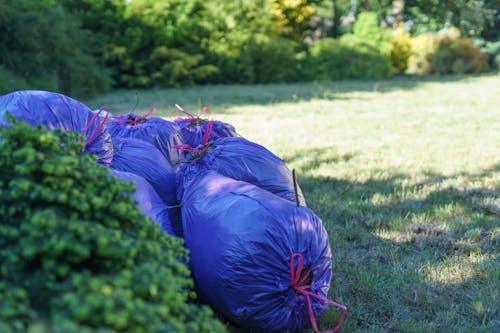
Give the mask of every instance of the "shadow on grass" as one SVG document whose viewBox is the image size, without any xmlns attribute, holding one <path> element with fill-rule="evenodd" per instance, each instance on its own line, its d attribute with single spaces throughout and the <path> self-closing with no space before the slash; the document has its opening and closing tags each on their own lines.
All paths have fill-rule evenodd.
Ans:
<svg viewBox="0 0 500 333">
<path fill-rule="evenodd" d="M 369 179 L 361 182 L 330 178 L 301 178 L 301 185 L 310 206 L 323 220 L 331 238 L 334 268 L 331 292 L 332 298 L 349 306 L 349 315 L 342 332 L 451 332 L 491 332 L 499 328 L 500 266 L 498 259 L 500 240 L 500 195 L 498 182 L 484 187 L 475 185 L 479 179 L 494 179 L 500 172 L 500 163 L 488 169 L 474 174 L 463 173 L 447 176 L 427 172 L 423 181 L 408 183 L 409 175 L 395 174 L 385 179 Z M 324 328 L 333 327 L 337 315 L 327 312 L 320 321 Z M 313 169 L 318 165 L 312 162 L 309 167 Z"/>
<path fill-rule="evenodd" d="M 492 332 L 499 328 L 500 266 L 498 259 L 500 240 L 499 184 L 494 181 L 500 173 L 500 163 L 478 173 L 445 175 L 428 172 L 417 179 L 402 173 L 379 179 L 372 178 L 362 181 L 356 181 L 323 177 L 301 177 L 300 183 L 310 207 L 323 221 L 331 239 L 334 273 L 329 298 L 349 306 L 348 316 L 340 332 Z M 323 155 L 320 148 L 307 154 L 314 157 L 303 169 L 312 170 L 321 164 L 349 160 L 352 156 L 331 156 L 325 161 L 320 159 Z M 338 312 L 328 310 L 319 320 L 320 329 L 333 328 L 338 318 Z M 299 153 L 287 158 L 288 162 L 296 162 L 304 157 Z M 230 326 L 230 333 L 252 333 Z M 486 185 L 477 186 L 479 180 L 487 180 Z"/>
<path fill-rule="evenodd" d="M 167 117 L 173 109 L 175 104 L 179 104 L 187 110 L 196 113 L 204 106 L 216 109 L 218 113 L 224 113 L 226 108 L 235 106 L 254 105 L 265 105 L 277 103 L 307 101 L 315 99 L 330 100 L 348 98 L 342 94 L 356 92 L 375 92 L 382 93 L 397 90 L 408 90 L 417 87 L 422 83 L 433 82 L 442 83 L 473 80 L 475 76 L 465 76 L 451 75 L 449 76 L 433 76 L 424 78 L 408 77 L 396 77 L 389 80 L 371 81 L 351 80 L 323 83 L 308 82 L 275 84 L 238 85 L 204 85 L 189 87 L 165 89 L 154 89 L 142 90 L 138 89 L 118 90 L 108 95 L 84 102 L 94 110 L 104 105 L 109 106 L 114 114 L 123 114 L 137 110 L 141 111 L 148 110 L 152 107 L 158 108 L 160 116 Z"/>
</svg>

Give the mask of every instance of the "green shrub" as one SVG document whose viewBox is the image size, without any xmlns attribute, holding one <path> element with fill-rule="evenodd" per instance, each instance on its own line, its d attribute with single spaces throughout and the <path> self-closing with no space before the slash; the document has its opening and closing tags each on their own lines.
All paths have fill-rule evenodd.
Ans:
<svg viewBox="0 0 500 333">
<path fill-rule="evenodd" d="M 358 16 L 353 26 L 353 34 L 360 39 L 371 43 L 375 45 L 383 55 L 388 55 L 391 53 L 391 38 L 392 40 L 391 30 L 384 29 L 380 26 L 378 17 L 375 12 L 361 12 Z"/>
<path fill-rule="evenodd" d="M 374 45 L 353 35 L 345 35 L 340 39 L 327 38 L 320 40 L 311 47 L 304 64 L 304 74 L 306 78 L 314 80 L 324 81 L 345 79 L 349 78 L 360 79 L 375 79 L 386 78 L 391 75 L 391 65 L 389 57 L 381 53 L 378 48 Z"/>
<path fill-rule="evenodd" d="M 282 38 L 273 38 L 260 34 L 255 36 L 255 41 L 250 45 L 249 54 L 253 67 L 255 82 L 261 83 L 280 82 L 288 82 L 296 79 L 298 70 L 298 63 L 295 50 L 295 43 L 288 39 Z"/>
<path fill-rule="evenodd" d="M 11 332 L 225 332 L 224 326 L 212 317 L 211 311 L 207 308 L 188 303 L 193 283 L 189 276 L 189 269 L 179 260 L 186 260 L 186 253 L 180 240 L 166 235 L 158 226 L 142 215 L 136 207 L 132 197 L 133 185 L 111 177 L 108 170 L 97 166 L 95 157 L 81 153 L 81 137 L 74 133 L 34 129 L 23 123 L 14 122 L 12 129 L 0 128 L 0 263 L 0 332 Z"/>
<path fill-rule="evenodd" d="M 392 39 L 391 56 L 391 62 L 393 70 L 393 73 L 400 73 L 405 71 L 408 67 L 408 62 L 412 52 L 411 46 L 412 46 L 410 33 L 404 30 L 402 24 L 398 29 L 394 30 Z"/>
</svg>

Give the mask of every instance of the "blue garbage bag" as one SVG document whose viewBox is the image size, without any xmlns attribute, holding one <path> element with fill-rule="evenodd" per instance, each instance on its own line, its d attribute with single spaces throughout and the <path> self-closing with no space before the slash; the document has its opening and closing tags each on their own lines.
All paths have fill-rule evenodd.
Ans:
<svg viewBox="0 0 500 333">
<path fill-rule="evenodd" d="M 209 120 L 198 117 L 190 116 L 191 117 L 173 119 L 178 126 L 184 143 L 192 147 L 198 147 L 204 143 L 205 136 L 210 123 L 211 131 L 207 141 L 210 142 L 223 137 L 234 137 L 238 136 L 235 129 L 231 124 L 216 120 Z"/>
<path fill-rule="evenodd" d="M 26 122 L 33 127 L 42 126 L 49 130 L 58 129 L 69 131 L 77 132 L 85 136 L 87 139 L 84 152 L 97 155 L 98 159 L 98 163 L 106 167 L 110 166 L 113 156 L 113 147 L 111 137 L 105 125 L 105 119 L 100 119 L 99 114 L 95 113 L 82 103 L 62 94 L 51 92 L 35 90 L 27 90 L 10 93 L 6 95 L 0 96 L 0 126 L 9 126 L 5 116 L 8 112 L 13 118 Z"/>
<path fill-rule="evenodd" d="M 176 206 L 179 204 L 176 198 L 175 181 L 175 171 L 169 162 L 159 150 L 152 144 L 140 139 L 129 138 L 114 141 L 114 157 L 111 166 L 112 169 L 121 171 L 130 172 L 145 178 L 155 190 L 165 204 L 172 207 L 169 211 L 169 217 L 172 225 L 172 229 L 176 235 L 182 236 L 182 226 L 180 208 Z"/>
<path fill-rule="evenodd" d="M 182 167 L 180 173 L 184 176 L 185 174 L 197 172 L 189 168 L 198 168 L 198 166 L 191 166 L 195 163 L 199 163 L 203 164 L 205 168 L 216 171 L 225 176 L 253 184 L 273 193 L 287 200 L 294 202 L 298 201 L 300 205 L 306 206 L 305 200 L 299 185 L 294 183 L 294 177 L 284 161 L 267 149 L 262 146 L 240 137 L 227 137 L 218 139 L 213 142 L 203 149 L 200 153 L 191 155 L 191 159 L 196 161 Z M 182 192 L 182 186 L 177 189 Z"/>
<path fill-rule="evenodd" d="M 324 300 L 327 296 L 332 276 L 332 261 L 329 239 L 320 219 L 307 207 L 299 206 L 254 185 L 226 177 L 214 171 L 199 167 L 196 176 L 186 178 L 181 203 L 185 243 L 190 252 L 190 264 L 199 298 L 225 317 L 239 326 L 261 332 L 298 332 L 311 325 L 311 316 L 315 318 L 325 311 L 327 305 Z M 312 294 L 308 296 L 301 288 Z M 311 303 L 311 313 L 307 308 Z"/>
<path fill-rule="evenodd" d="M 149 117 L 156 109 L 152 109 L 150 112 L 142 116 L 132 113 L 127 114 L 120 116 L 113 116 L 112 121 L 107 124 L 109 132 L 113 139 L 132 138 L 140 139 L 148 142 L 154 145 L 164 156 L 175 169 L 184 159 L 184 153 L 174 147 L 182 144 L 182 137 L 176 124 L 170 121 L 161 118 L 153 117 Z"/>
<path fill-rule="evenodd" d="M 115 170 L 112 170 L 112 175 L 119 179 L 135 183 L 136 190 L 133 196 L 141 213 L 149 218 L 154 222 L 160 226 L 162 230 L 166 232 L 170 235 L 175 236 L 172 227 L 169 215 L 169 208 L 158 195 L 154 189 L 146 179 L 133 173 Z"/>
</svg>

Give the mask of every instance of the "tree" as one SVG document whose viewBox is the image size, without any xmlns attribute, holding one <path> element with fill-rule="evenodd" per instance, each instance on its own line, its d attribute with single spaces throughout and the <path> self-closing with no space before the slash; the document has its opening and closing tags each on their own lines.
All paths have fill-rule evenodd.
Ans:
<svg viewBox="0 0 500 333">
<path fill-rule="evenodd" d="M 110 79 L 99 60 L 95 55 L 99 40 L 88 31 L 82 28 L 79 17 L 66 12 L 55 0 L 46 0 L 42 1 L 32 0 L 8 0 L 0 3 L 0 62 L 5 69 L 22 77 L 31 85 L 48 90 L 54 90 L 82 97 L 105 91 L 110 85 Z"/>
<path fill-rule="evenodd" d="M 460 29 L 462 34 L 466 36 L 478 36 L 487 27 L 492 24 L 497 10 L 488 4 L 492 1 L 476 0 L 406 0 L 407 13 L 415 20 L 415 28 L 416 32 L 436 31 L 441 29 L 448 25 L 453 25 Z"/>
<path fill-rule="evenodd" d="M 405 1 L 403 0 L 393 0 L 392 3 L 392 11 L 391 13 L 393 18 L 392 25 L 393 29 L 397 29 L 399 26 L 402 21 L 403 23 L 405 5 Z"/>
</svg>

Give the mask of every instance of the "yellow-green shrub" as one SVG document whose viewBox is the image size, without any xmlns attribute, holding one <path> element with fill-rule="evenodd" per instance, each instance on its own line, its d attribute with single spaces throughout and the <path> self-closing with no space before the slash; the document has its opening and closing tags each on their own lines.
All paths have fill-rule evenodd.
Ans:
<svg viewBox="0 0 500 333">
<path fill-rule="evenodd" d="M 391 60 L 393 71 L 393 73 L 399 73 L 404 72 L 407 68 L 409 59 L 412 54 L 412 39 L 409 32 L 405 31 L 401 24 L 397 29 L 393 31 L 392 43 L 391 52 Z"/>
<path fill-rule="evenodd" d="M 415 37 L 411 39 L 411 54 L 408 60 L 408 66 L 407 71 L 409 74 L 422 75 L 427 75 L 433 73 L 432 62 L 432 55 L 436 52 L 438 45 L 438 39 L 437 35 L 433 34 L 424 34 Z"/>
<path fill-rule="evenodd" d="M 272 16 L 272 26 L 276 33 L 297 42 L 302 42 L 306 33 L 310 27 L 311 18 L 314 14 L 315 10 L 308 0 L 269 0 L 270 8 L 270 12 Z"/>
</svg>

